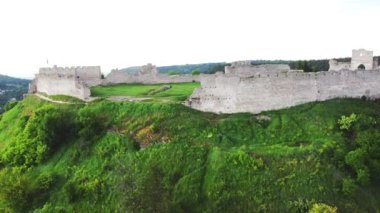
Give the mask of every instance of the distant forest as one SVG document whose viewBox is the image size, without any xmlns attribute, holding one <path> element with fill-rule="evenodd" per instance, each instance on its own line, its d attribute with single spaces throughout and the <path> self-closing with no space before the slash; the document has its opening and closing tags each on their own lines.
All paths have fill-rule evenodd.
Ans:
<svg viewBox="0 0 380 213">
<path fill-rule="evenodd" d="M 3 108 L 8 102 L 17 99 L 15 100 L 20 100 L 23 98 L 23 94 L 27 93 L 28 89 L 28 85 L 30 82 L 30 80 L 20 79 L 7 76 L 3 75 L 0 75 L 0 115 L 3 111 Z"/>
<path fill-rule="evenodd" d="M 251 60 L 251 64 L 255 65 L 268 64 L 288 64 L 291 69 L 300 70 L 305 70 L 303 71 L 308 72 L 329 71 L 329 59 L 322 59 L 320 60 L 299 60 L 295 61 L 289 60 Z M 218 63 L 210 63 L 194 64 L 178 65 L 166 66 L 158 67 L 161 74 L 162 73 L 173 73 L 190 74 L 194 71 L 198 71 L 202 73 L 212 74 L 218 71 L 224 71 L 224 66 L 229 64 L 224 62 L 220 62 Z M 130 67 L 121 70 L 131 73 L 136 73 L 139 69 L 139 67 Z M 335 60 L 342 62 L 350 62 L 352 58 L 336 58 Z M 375 56 L 374 59 L 380 62 L 380 56 Z"/>
</svg>

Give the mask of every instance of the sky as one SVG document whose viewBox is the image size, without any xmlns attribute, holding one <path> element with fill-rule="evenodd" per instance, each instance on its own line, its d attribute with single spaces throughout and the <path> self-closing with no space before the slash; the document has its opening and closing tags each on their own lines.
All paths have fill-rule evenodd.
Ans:
<svg viewBox="0 0 380 213">
<path fill-rule="evenodd" d="M 350 57 L 352 49 L 363 48 L 374 51 L 374 55 L 380 55 L 380 34 L 379 23 L 380 1 L 375 0 L 230 0 L 57 0 L 0 0 L 0 74 L 31 79 L 40 67 L 53 66 L 83 66 L 100 65 L 106 75 L 111 69 L 142 65 L 152 63 L 158 66 L 214 62 L 227 62 L 254 59 L 284 59 L 288 60 L 307 59 L 318 59 L 342 57 Z"/>
</svg>

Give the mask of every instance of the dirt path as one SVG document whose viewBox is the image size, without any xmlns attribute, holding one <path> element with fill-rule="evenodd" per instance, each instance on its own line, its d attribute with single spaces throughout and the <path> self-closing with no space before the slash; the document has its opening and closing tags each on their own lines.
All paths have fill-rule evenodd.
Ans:
<svg viewBox="0 0 380 213">
<path fill-rule="evenodd" d="M 79 104 L 77 103 L 68 102 L 62 101 L 54 100 L 50 98 L 40 94 L 36 93 L 34 95 L 43 100 L 45 100 L 52 103 L 63 104 Z"/>
</svg>

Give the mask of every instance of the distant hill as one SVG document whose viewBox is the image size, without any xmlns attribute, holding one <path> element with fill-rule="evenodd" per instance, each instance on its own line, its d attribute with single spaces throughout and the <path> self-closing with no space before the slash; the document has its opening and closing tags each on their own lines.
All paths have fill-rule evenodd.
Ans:
<svg viewBox="0 0 380 213">
<path fill-rule="evenodd" d="M 1 75 L 0 73 L 0 84 L 28 84 L 32 81 L 24 79 L 23 79 L 12 77 L 5 75 Z"/>
<path fill-rule="evenodd" d="M 28 85 L 31 81 L 29 80 L 16 78 L 4 75 L 0 75 L 0 112 L 1 114 L 6 103 L 10 101 L 17 100 L 21 100 L 23 96 L 23 94 L 27 93 L 28 89 Z"/>
<path fill-rule="evenodd" d="M 327 71 L 329 70 L 329 59 L 319 59 L 317 60 L 251 60 L 251 64 L 255 65 L 268 64 L 288 64 L 291 69 L 302 70 L 306 72 L 310 72 Z M 210 63 L 192 64 L 178 65 L 164 66 L 158 67 L 160 73 L 167 73 L 173 71 L 183 74 L 191 74 L 192 70 L 197 70 L 201 72 L 201 73 L 205 73 L 212 74 L 218 71 L 224 71 L 224 66 L 229 64 L 225 62 L 219 62 L 217 63 Z M 131 67 L 120 69 L 123 71 L 130 73 L 137 73 L 139 69 L 138 65 L 133 67 Z M 351 58 L 334 58 L 340 62 L 350 62 Z M 375 56 L 373 60 L 378 60 L 380 63 L 380 56 Z"/>
<path fill-rule="evenodd" d="M 218 71 L 223 71 L 226 64 L 225 62 L 221 62 L 217 63 L 210 63 L 194 64 L 178 65 L 164 66 L 158 67 L 160 73 L 167 73 L 171 71 L 175 71 L 180 73 L 183 74 L 192 74 L 190 73 L 194 70 L 198 70 L 202 73 L 214 73 Z M 121 71 L 124 71 L 130 73 L 137 73 L 139 69 L 138 65 L 133 67 L 130 67 L 121 69 Z"/>
</svg>

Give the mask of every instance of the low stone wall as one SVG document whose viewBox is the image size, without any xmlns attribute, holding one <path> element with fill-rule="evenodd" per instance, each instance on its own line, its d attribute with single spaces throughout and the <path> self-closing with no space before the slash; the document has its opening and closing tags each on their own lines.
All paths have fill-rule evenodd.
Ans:
<svg viewBox="0 0 380 213">
<path fill-rule="evenodd" d="M 279 109 L 285 108 L 305 103 L 343 97 L 359 98 L 363 96 L 370 98 L 380 98 L 380 70 L 358 70 L 356 71 L 335 71 L 311 73 L 291 72 L 262 75 L 262 74 L 245 77 L 219 73 L 215 75 L 201 75 L 201 86 L 191 97 L 192 102 L 191 107 L 204 111 L 220 113 L 232 113 L 245 112 L 258 113 L 263 111 Z"/>
<path fill-rule="evenodd" d="M 254 74 L 262 74 L 273 73 L 290 72 L 291 70 L 288 64 L 271 64 L 255 65 L 251 65 L 249 61 L 249 63 L 245 62 L 234 62 L 229 66 L 225 66 L 225 73 L 228 74 L 233 74 L 241 76 L 248 76 Z"/>
<path fill-rule="evenodd" d="M 144 74 L 138 73 L 134 74 L 130 74 L 122 71 L 117 70 L 113 70 L 112 72 L 107 75 L 103 82 L 104 85 L 118 84 L 123 83 L 137 83 L 146 84 L 169 83 L 192 82 L 196 81 L 199 82 L 199 77 L 198 75 L 192 76 L 194 75 L 172 75 L 157 73 L 159 74 L 150 73 Z"/>
</svg>

